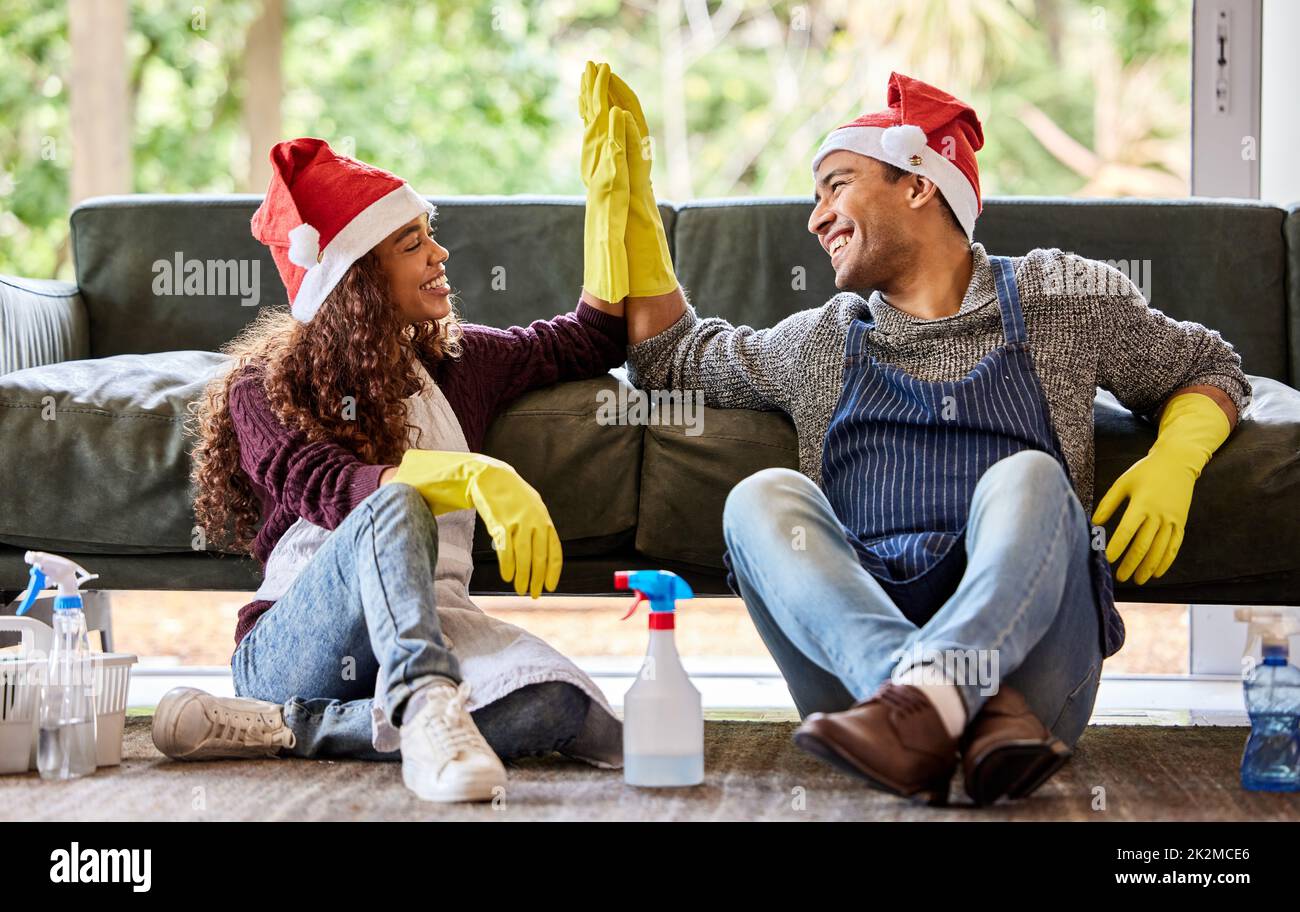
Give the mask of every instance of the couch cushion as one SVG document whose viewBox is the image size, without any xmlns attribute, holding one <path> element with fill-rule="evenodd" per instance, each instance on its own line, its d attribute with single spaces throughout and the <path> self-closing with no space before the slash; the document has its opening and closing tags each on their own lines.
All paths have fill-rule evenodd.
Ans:
<svg viewBox="0 0 1300 912">
<path fill-rule="evenodd" d="M 1218 330 L 1239 350 L 1245 371 L 1287 382 L 1291 375 L 1285 288 L 1287 255 L 1283 232 L 1284 210 L 1262 203 L 1213 200 L 1138 201 L 998 198 L 987 199 L 974 236 L 993 254 L 1020 256 L 1035 248 L 1058 247 L 1089 258 L 1117 261 L 1146 293 L 1150 304 L 1176 319 L 1198 321 Z M 806 226 L 812 207 L 807 199 L 737 201 L 703 201 L 681 205 L 676 218 L 676 265 L 679 276 L 701 316 L 721 316 L 736 324 L 771 326 L 792 312 L 821 305 L 837 292 L 828 258 Z M 1300 238 L 1300 223 L 1292 231 Z"/>
<path fill-rule="evenodd" d="M 0 377 L 0 414 L 4 437 L 0 468 L 0 542 L 55 551 L 128 553 L 190 551 L 194 520 L 189 482 L 189 440 L 183 431 L 187 404 L 198 398 L 206 381 L 226 364 L 223 356 L 198 350 L 149 355 L 129 355 L 35 367 Z"/>
<path fill-rule="evenodd" d="M 78 281 L 89 314 L 91 357 L 185 348 L 217 350 L 236 335 L 264 307 L 286 305 L 285 291 L 269 252 L 251 236 L 249 222 L 262 197 L 250 195 L 135 196 L 94 198 L 77 207 L 70 218 Z M 532 197 L 454 197 L 430 199 L 438 207 L 437 238 L 449 251 L 448 274 L 458 293 L 458 305 L 465 319 L 498 327 L 521 325 L 575 308 L 582 282 L 582 241 L 585 210 L 580 199 Z M 190 269 L 192 263 L 202 264 L 203 281 L 188 288 L 164 280 Z M 246 296 L 225 280 L 232 274 L 256 280 L 254 292 Z M 672 244 L 674 210 L 667 204 L 659 209 Z"/>
<path fill-rule="evenodd" d="M 737 482 L 759 470 L 773 465 L 798 469 L 796 437 L 792 422 L 785 413 L 705 408 L 701 424 L 704 432 L 693 436 L 686 425 L 665 423 L 647 425 L 641 474 L 641 504 L 636 539 L 636 550 L 647 557 L 720 568 L 724 546 L 721 519 L 726 496 Z"/>
<path fill-rule="evenodd" d="M 1147 600 L 1158 600 L 1159 589 L 1249 580 L 1276 575 L 1300 576 L 1300 393 L 1272 379 L 1251 376 L 1254 396 L 1233 435 L 1206 467 L 1198 483 L 1185 539 L 1178 559 L 1165 576 L 1138 589 L 1130 584 L 1120 589 Z M 706 409 L 703 435 L 690 437 L 678 426 L 647 427 L 642 475 L 641 516 L 637 531 L 637 550 L 648 557 L 719 569 L 724 548 L 720 518 L 726 494 L 737 481 L 768 465 L 798 468 L 793 426 L 782 413 Z M 1155 437 L 1154 427 L 1129 413 L 1108 393 L 1099 390 L 1094 407 L 1097 439 L 1096 490 L 1103 493 L 1125 469 L 1146 453 Z M 1112 532 L 1122 511 L 1108 524 Z"/>
<path fill-rule="evenodd" d="M 14 546 L 88 553 L 134 554 L 190 551 L 194 526 L 188 452 L 194 443 L 184 430 L 188 404 L 199 397 L 206 381 L 227 364 L 226 356 L 197 351 L 111 357 L 33 368 L 0 377 L 0 413 L 5 442 L 0 462 L 0 541 Z M 569 555 L 603 554 L 631 541 L 636 520 L 642 428 L 633 426 L 600 426 L 595 419 L 599 389 L 614 395 L 620 380 L 606 377 L 533 391 L 504 411 L 489 430 L 484 450 L 511 463 L 542 492 Z M 490 555 L 490 543 L 479 526 L 481 551 Z"/>
<path fill-rule="evenodd" d="M 598 422 L 598 407 L 608 398 L 617 401 L 619 385 L 629 389 L 623 379 L 612 374 L 583 381 L 563 383 L 526 393 L 498 416 L 487 432 L 483 451 L 510 464 L 542 495 L 562 542 L 566 558 L 605 555 L 631 544 L 637 521 L 643 432 L 641 426 Z M 474 557 L 482 559 L 492 556 L 491 541 L 480 519 L 476 524 Z"/>
</svg>

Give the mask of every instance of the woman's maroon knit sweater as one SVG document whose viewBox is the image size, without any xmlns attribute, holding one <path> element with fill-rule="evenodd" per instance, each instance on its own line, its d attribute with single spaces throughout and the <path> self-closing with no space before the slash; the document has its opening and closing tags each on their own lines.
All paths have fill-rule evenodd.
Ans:
<svg viewBox="0 0 1300 912">
<path fill-rule="evenodd" d="M 580 302 L 576 310 L 549 320 L 535 321 L 528 326 L 503 329 L 465 323 L 460 357 L 425 365 L 457 416 L 470 449 L 478 452 L 489 424 L 502 409 L 528 389 L 597 376 L 624 363 L 626 351 L 626 321 Z M 288 429 L 273 412 L 259 379 L 251 376 L 236 382 L 230 390 L 229 407 L 240 445 L 240 463 L 261 500 L 264 523 L 252 545 L 252 555 L 263 565 L 278 540 L 299 517 L 330 530 L 336 528 L 356 505 L 377 489 L 382 472 L 390 466 L 365 464 L 346 448 L 329 442 L 309 443 L 302 432 Z M 236 645 L 274 601 L 256 600 L 240 609 L 235 634 Z"/>
</svg>

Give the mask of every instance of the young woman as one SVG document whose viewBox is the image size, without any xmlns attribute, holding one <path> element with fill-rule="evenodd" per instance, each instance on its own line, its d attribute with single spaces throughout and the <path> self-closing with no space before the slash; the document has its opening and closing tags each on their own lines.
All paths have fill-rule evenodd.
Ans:
<svg viewBox="0 0 1300 912">
<path fill-rule="evenodd" d="M 428 800 L 486 800 L 506 781 L 501 759 L 557 750 L 607 768 L 621 764 L 621 725 L 593 681 L 559 653 L 528 632 L 482 613 L 468 597 L 475 510 L 491 532 L 503 577 L 534 597 L 557 586 L 562 560 L 559 540 L 540 496 L 508 464 L 476 453 L 495 414 L 528 389 L 598 375 L 624 362 L 626 334 L 615 263 L 591 252 L 613 248 L 605 232 L 620 232 L 619 214 L 609 215 L 610 189 L 626 165 L 620 144 L 611 140 L 595 158 L 585 241 L 588 255 L 582 300 L 574 312 L 507 331 L 460 322 L 453 310 L 447 251 L 434 238 L 429 204 L 395 175 L 334 153 L 323 140 L 305 138 L 279 144 L 270 153 L 276 175 L 252 223 L 254 235 L 269 246 L 290 295 L 291 313 L 273 312 L 256 321 L 228 349 L 233 366 L 209 385 L 196 410 L 199 441 L 193 455 L 197 518 L 213 543 L 248 550 L 264 565 L 264 584 L 239 615 L 232 669 L 237 698 L 220 698 L 186 687 L 167 693 L 155 714 L 153 733 L 157 748 L 176 760 L 267 756 L 399 758 L 407 787 Z"/>
</svg>

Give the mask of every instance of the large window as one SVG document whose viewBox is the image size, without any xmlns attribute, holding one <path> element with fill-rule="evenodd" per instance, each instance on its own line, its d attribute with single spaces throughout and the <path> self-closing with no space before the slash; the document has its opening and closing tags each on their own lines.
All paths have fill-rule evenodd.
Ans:
<svg viewBox="0 0 1300 912">
<path fill-rule="evenodd" d="M 987 140 L 980 164 L 984 194 L 1184 196 L 1188 188 L 1191 0 L 631 0 L 429 0 L 416 4 L 371 0 L 286 0 L 281 62 L 284 88 L 279 136 L 316 135 L 405 177 L 429 194 L 579 193 L 576 87 L 585 58 L 610 60 L 644 100 L 657 144 L 656 188 L 666 199 L 809 193 L 808 162 L 822 135 L 860 113 L 881 108 L 888 73 L 893 69 L 947 88 L 983 113 Z M 249 148 L 249 98 L 267 90 L 248 69 L 246 48 L 260 26 L 262 0 L 195 4 L 163 0 L 129 0 L 128 56 L 132 187 L 135 192 L 262 192 L 250 173 L 267 151 Z M 71 275 L 67 247 L 70 51 L 67 0 L 0 6 L 0 272 L 34 276 Z"/>
</svg>

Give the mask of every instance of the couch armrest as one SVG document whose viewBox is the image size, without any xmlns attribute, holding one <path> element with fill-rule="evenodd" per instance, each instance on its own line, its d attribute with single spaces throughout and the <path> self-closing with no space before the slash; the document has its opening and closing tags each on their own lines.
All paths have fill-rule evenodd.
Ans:
<svg viewBox="0 0 1300 912">
<path fill-rule="evenodd" d="M 78 288 L 74 283 L 51 280 L 25 279 L 0 275 L 0 375 L 34 366 L 89 358 L 89 329 L 87 312 Z"/>
</svg>

